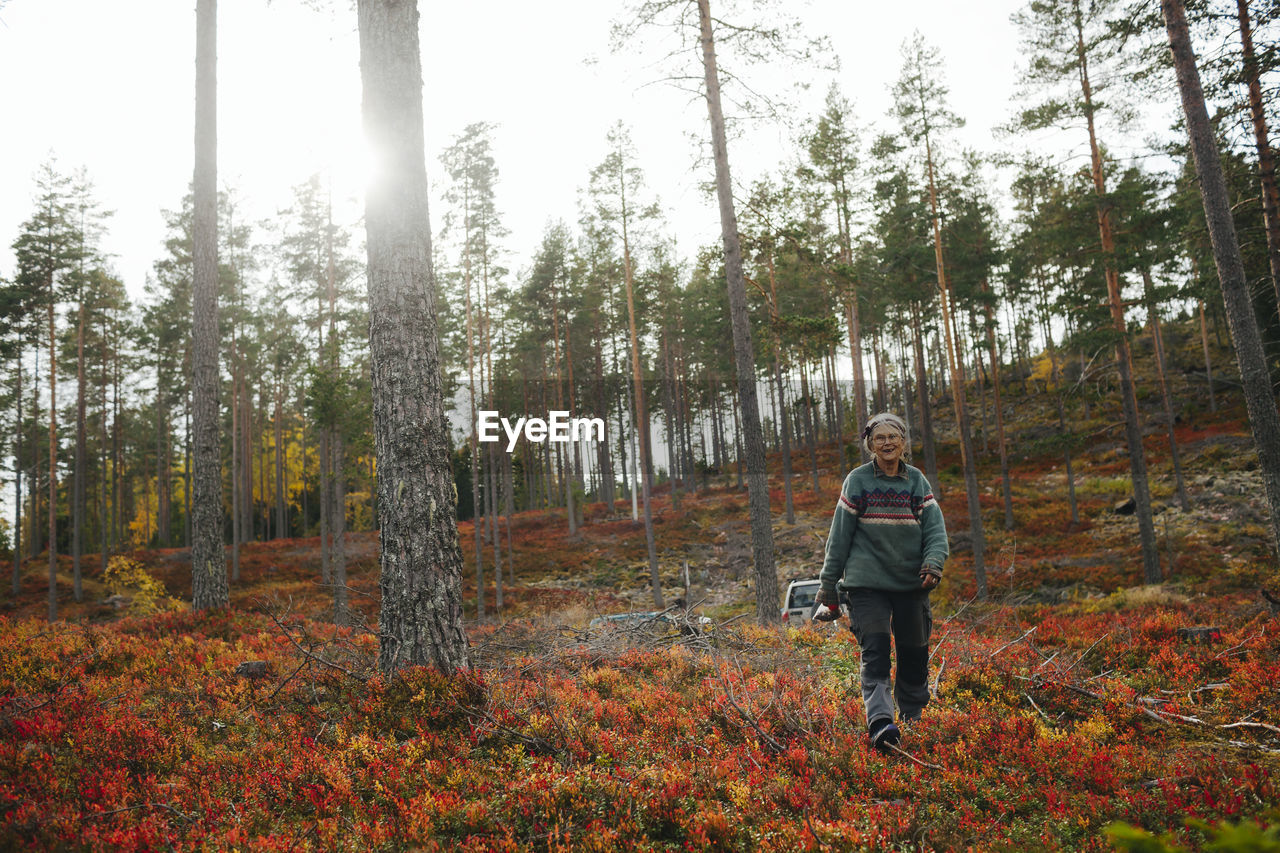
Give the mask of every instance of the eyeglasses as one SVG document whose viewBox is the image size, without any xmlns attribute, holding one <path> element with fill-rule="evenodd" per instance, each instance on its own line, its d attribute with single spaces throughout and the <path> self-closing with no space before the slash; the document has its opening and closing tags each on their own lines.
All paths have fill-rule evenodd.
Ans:
<svg viewBox="0 0 1280 853">
<path fill-rule="evenodd" d="M 890 435 L 884 436 L 872 436 L 872 443 L 878 446 L 882 446 L 891 444 L 895 444 L 899 441 L 899 437 L 895 435 Z"/>
</svg>

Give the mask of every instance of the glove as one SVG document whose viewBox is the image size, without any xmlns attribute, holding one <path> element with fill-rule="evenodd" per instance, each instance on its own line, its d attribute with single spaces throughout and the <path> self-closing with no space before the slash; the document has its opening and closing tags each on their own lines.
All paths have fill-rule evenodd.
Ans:
<svg viewBox="0 0 1280 853">
<path fill-rule="evenodd" d="M 838 606 L 834 608 L 825 604 L 820 604 L 815 610 L 812 618 L 813 621 L 828 622 L 837 620 L 840 616 L 840 611 Z"/>
<path fill-rule="evenodd" d="M 931 565 L 924 565 L 920 570 L 919 575 L 921 579 L 921 585 L 923 589 L 931 590 L 937 587 L 940 583 L 942 576 L 942 568 Z"/>
<path fill-rule="evenodd" d="M 824 588 L 818 594 L 818 605 L 812 617 L 814 621 L 827 622 L 837 620 L 840 616 L 840 607 L 838 593 L 834 588 L 828 589 Z"/>
</svg>

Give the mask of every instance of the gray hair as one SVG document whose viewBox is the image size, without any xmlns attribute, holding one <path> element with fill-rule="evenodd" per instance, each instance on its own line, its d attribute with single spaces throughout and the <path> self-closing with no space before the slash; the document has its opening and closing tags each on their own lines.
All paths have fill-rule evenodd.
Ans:
<svg viewBox="0 0 1280 853">
<path fill-rule="evenodd" d="M 869 453 L 874 454 L 871 438 L 877 427 L 885 427 L 899 433 L 902 437 L 904 445 L 904 458 L 910 455 L 911 443 L 908 427 L 902 418 L 892 413 L 884 412 L 875 415 L 868 420 L 862 434 L 862 443 L 865 450 Z"/>
</svg>

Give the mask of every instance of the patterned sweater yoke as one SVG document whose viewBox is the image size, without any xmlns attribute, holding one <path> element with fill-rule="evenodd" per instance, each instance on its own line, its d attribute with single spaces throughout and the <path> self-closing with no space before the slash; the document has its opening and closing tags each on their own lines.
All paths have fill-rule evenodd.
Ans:
<svg viewBox="0 0 1280 853">
<path fill-rule="evenodd" d="M 821 577 L 825 589 L 836 586 L 899 590 L 919 588 L 919 569 L 928 564 L 941 569 L 949 553 L 945 525 L 940 508 L 923 473 L 903 462 L 896 477 L 883 474 L 874 460 L 856 468 L 845 478 L 833 517 Z"/>
</svg>

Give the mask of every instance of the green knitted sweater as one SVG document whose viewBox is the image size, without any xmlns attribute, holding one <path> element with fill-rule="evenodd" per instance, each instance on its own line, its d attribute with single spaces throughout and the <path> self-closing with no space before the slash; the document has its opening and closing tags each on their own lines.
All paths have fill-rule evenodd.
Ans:
<svg viewBox="0 0 1280 853">
<path fill-rule="evenodd" d="M 920 569 L 926 565 L 936 566 L 940 571 L 949 553 L 948 541 L 943 516 L 926 478 L 919 469 L 901 462 L 897 476 L 887 476 L 874 460 L 856 468 L 846 477 L 833 517 L 820 576 L 823 590 L 829 592 L 838 585 L 844 588 L 863 587 L 887 591 L 917 590 L 921 588 Z"/>
</svg>

